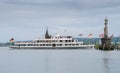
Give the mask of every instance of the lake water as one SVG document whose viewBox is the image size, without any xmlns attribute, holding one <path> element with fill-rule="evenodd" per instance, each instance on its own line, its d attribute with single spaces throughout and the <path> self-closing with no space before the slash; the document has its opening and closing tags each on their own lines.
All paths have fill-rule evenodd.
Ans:
<svg viewBox="0 0 120 73">
<path fill-rule="evenodd" d="M 30 49 L 24 50 L 25 49 L 20 50 L 16 50 L 10 49 L 6 47 L 0 47 L 0 73 L 120 73 L 120 51 L 108 51 L 90 50 L 82 50 L 78 49 L 76 50 L 45 50 L 34 50 Z"/>
</svg>

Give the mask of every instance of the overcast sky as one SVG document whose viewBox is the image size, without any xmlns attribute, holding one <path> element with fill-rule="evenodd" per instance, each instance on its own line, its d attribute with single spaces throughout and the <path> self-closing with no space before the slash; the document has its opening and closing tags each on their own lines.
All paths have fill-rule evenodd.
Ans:
<svg viewBox="0 0 120 73">
<path fill-rule="evenodd" d="M 98 35 L 103 33 L 104 25 L 104 20 L 107 15 L 109 22 L 108 26 L 109 28 L 109 35 L 114 34 L 114 36 L 119 36 L 120 34 L 120 0 L 0 0 L 0 42 L 5 42 L 9 41 L 10 38 L 15 38 L 15 40 L 31 40 L 37 37 L 43 37 L 47 26 L 51 35 L 54 35 L 55 33 L 59 33 L 62 35 L 69 35 L 76 36 L 80 34 L 83 34 L 83 37 L 87 37 L 88 34 L 92 33 L 94 37 L 98 37 Z"/>
</svg>

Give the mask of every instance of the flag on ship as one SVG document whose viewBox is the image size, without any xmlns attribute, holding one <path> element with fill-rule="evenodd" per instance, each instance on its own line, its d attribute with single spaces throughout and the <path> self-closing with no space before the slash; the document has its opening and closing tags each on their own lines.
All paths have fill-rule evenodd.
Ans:
<svg viewBox="0 0 120 73">
<path fill-rule="evenodd" d="M 109 38 L 111 38 L 115 35 L 113 33 Z"/>
<path fill-rule="evenodd" d="M 12 38 L 11 37 L 10 42 L 14 42 L 14 38 Z"/>
<path fill-rule="evenodd" d="M 100 34 L 99 37 L 104 37 L 104 34 Z"/>
<path fill-rule="evenodd" d="M 91 33 L 87 35 L 89 36 L 87 37 L 92 37 L 94 35 Z"/>
<path fill-rule="evenodd" d="M 78 36 L 83 36 L 83 34 L 79 34 Z"/>
</svg>

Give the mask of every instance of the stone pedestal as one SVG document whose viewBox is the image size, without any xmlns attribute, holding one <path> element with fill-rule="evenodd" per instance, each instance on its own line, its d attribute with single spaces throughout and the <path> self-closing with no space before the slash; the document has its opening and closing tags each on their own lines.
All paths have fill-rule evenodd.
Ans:
<svg viewBox="0 0 120 73">
<path fill-rule="evenodd" d="M 113 50 L 113 48 L 111 44 L 111 38 L 101 38 L 101 43 L 102 43 L 100 47 L 99 45 L 99 49 L 102 50 Z"/>
</svg>

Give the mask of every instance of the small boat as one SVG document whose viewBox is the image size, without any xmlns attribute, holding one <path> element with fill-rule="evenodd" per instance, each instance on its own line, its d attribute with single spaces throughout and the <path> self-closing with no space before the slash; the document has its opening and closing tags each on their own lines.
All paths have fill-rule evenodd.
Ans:
<svg viewBox="0 0 120 73">
<path fill-rule="evenodd" d="M 45 38 L 42 39 L 38 38 L 31 41 L 14 41 L 14 44 L 10 46 L 10 48 L 21 49 L 87 49 L 94 48 L 94 44 L 90 45 L 85 45 L 84 46 L 83 41 L 79 41 L 75 39 L 71 36 L 61 36 L 58 34 L 57 33 L 54 37 L 50 36 L 49 37 L 48 30 L 46 30 Z"/>
</svg>

